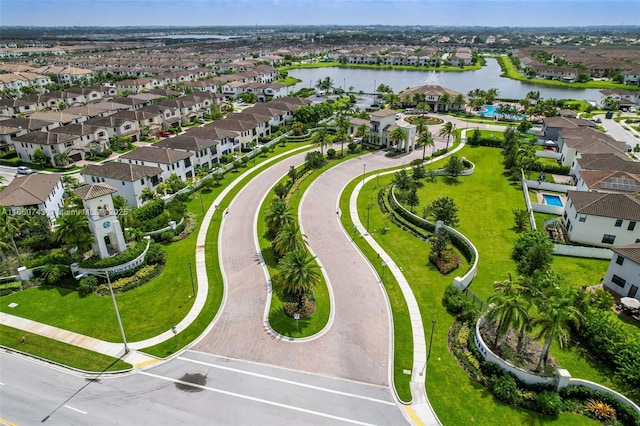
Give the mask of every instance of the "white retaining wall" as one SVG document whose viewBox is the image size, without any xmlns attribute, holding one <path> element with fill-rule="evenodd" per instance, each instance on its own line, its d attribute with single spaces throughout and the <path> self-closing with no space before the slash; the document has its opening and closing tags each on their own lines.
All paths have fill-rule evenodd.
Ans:
<svg viewBox="0 0 640 426">
<path fill-rule="evenodd" d="M 587 380 L 572 378 L 568 380 L 568 385 L 578 386 L 582 386 L 594 390 L 609 394 L 619 401 L 626 404 L 630 406 L 640 415 L 640 407 L 632 401 L 623 395 L 613 390 L 599 384 Z"/>
<path fill-rule="evenodd" d="M 536 151 L 536 156 L 542 158 L 549 158 L 559 160 L 561 157 L 561 153 L 550 151 Z"/>
<path fill-rule="evenodd" d="M 557 244 L 555 244 L 553 254 L 560 255 L 579 257 L 587 258 L 608 259 L 610 260 L 613 256 L 613 251 L 607 248 L 588 247 Z"/>
<path fill-rule="evenodd" d="M 151 241 L 150 237 L 146 236 L 145 239 L 147 239 L 147 245 L 144 251 L 136 258 L 128 262 L 123 264 L 105 268 L 82 268 L 77 266 L 77 264 L 72 264 L 71 269 L 74 276 L 81 274 L 94 274 L 98 275 L 101 273 L 107 272 L 110 274 L 114 274 L 122 272 L 127 270 L 132 269 L 139 265 L 143 263 Z"/>
<path fill-rule="evenodd" d="M 572 185 L 568 185 L 546 182 L 540 182 L 533 180 L 526 180 L 525 178 L 526 185 L 532 189 L 539 190 L 546 190 L 550 191 L 566 193 L 570 190 L 577 190 L 576 186 Z"/>
<path fill-rule="evenodd" d="M 560 216 L 562 215 L 564 211 L 564 207 L 553 206 L 545 204 L 535 203 L 530 203 L 531 207 L 534 212 L 545 213 L 552 214 Z"/>
</svg>

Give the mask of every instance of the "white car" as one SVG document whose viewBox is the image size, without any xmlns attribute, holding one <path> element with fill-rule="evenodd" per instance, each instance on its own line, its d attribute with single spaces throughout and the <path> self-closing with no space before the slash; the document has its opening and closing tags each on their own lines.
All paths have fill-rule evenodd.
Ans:
<svg viewBox="0 0 640 426">
<path fill-rule="evenodd" d="M 33 174 L 34 172 L 33 170 L 25 166 L 21 166 L 17 167 L 17 174 L 28 175 Z"/>
</svg>

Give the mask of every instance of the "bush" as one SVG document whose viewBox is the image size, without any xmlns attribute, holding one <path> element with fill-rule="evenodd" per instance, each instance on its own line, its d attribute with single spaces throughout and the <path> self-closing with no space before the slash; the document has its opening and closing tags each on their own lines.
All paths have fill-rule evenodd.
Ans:
<svg viewBox="0 0 640 426">
<path fill-rule="evenodd" d="M 166 257 L 166 253 L 158 244 L 151 243 L 147 252 L 145 256 L 146 263 L 153 264 L 159 263 L 164 264 Z"/>
<path fill-rule="evenodd" d="M 22 282 L 20 281 L 13 281 L 15 282 L 10 282 L 2 284 L 0 284 L 0 296 L 4 296 L 20 290 L 22 286 Z"/>
<path fill-rule="evenodd" d="M 92 293 L 99 282 L 95 276 L 90 275 L 90 276 L 83 277 L 80 281 L 78 286 L 78 290 L 81 294 L 86 295 Z"/>
<path fill-rule="evenodd" d="M 327 157 L 330 159 L 332 159 L 336 157 L 336 150 L 332 148 L 331 148 L 327 150 Z"/>
<path fill-rule="evenodd" d="M 537 397 L 535 406 L 537 410 L 544 414 L 551 415 L 555 415 L 559 414 L 563 406 L 563 404 L 559 394 L 555 392 L 549 391 L 542 391 Z"/>
<path fill-rule="evenodd" d="M 513 404 L 517 402 L 518 398 L 517 388 L 517 384 L 515 380 L 510 374 L 505 374 L 495 380 L 492 386 L 492 392 L 497 398 L 506 403 Z"/>
<path fill-rule="evenodd" d="M 95 260 L 96 259 L 90 259 L 79 263 L 80 268 L 88 268 L 103 269 L 121 265 L 133 260 L 142 254 L 147 245 L 147 240 L 143 239 L 127 250 L 113 257 Z"/>
<path fill-rule="evenodd" d="M 165 209 L 165 205 L 163 199 L 157 199 L 151 201 L 135 210 L 135 216 L 138 221 L 145 221 L 156 217 L 163 213 Z"/>
</svg>

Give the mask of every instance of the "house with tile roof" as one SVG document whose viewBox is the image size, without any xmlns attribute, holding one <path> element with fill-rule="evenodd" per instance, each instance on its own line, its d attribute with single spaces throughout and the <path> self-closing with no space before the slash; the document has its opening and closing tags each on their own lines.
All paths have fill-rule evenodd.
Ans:
<svg viewBox="0 0 640 426">
<path fill-rule="evenodd" d="M 161 176 L 163 180 L 168 179 L 174 173 L 183 180 L 194 177 L 194 155 L 190 152 L 151 146 L 145 146 L 121 155 L 120 160 L 126 163 L 158 167 L 162 170 Z"/>
<path fill-rule="evenodd" d="M 635 174 L 622 171 L 610 170 L 582 170 L 579 176 L 576 180 L 576 189 L 580 191 L 614 192 L 627 193 L 631 194 L 636 193 L 640 193 L 640 174 Z"/>
<path fill-rule="evenodd" d="M 570 242 L 594 246 L 611 248 L 619 247 L 640 242 L 640 202 L 640 196 L 626 193 L 595 192 L 577 191 L 570 190 L 567 194 L 567 201 L 562 219 L 562 223 Z"/>
<path fill-rule="evenodd" d="M 576 165 L 576 161 L 582 154 L 605 154 L 613 152 L 625 153 L 627 149 L 626 142 L 617 141 L 612 137 L 598 130 L 591 128 L 578 128 L 574 129 L 565 129 L 560 132 L 557 143 L 561 154 L 560 159 L 561 165 L 575 169 Z M 571 175 L 574 172 L 570 171 Z"/>
<path fill-rule="evenodd" d="M 543 120 L 542 132 L 546 140 L 558 141 L 560 132 L 566 129 L 575 129 L 585 127 L 596 128 L 597 124 L 589 120 L 573 118 L 561 117 L 545 117 Z M 562 146 L 558 146 L 558 150 L 562 150 Z"/>
<path fill-rule="evenodd" d="M 214 139 L 204 138 L 188 135 L 187 133 L 170 138 L 164 139 L 154 144 L 154 146 L 164 148 L 179 150 L 187 152 L 193 155 L 195 166 L 199 166 L 205 169 L 210 169 L 220 161 L 220 155 L 217 146 L 221 143 Z"/>
<path fill-rule="evenodd" d="M 52 166 L 56 166 L 54 159 L 55 154 L 66 152 L 75 161 L 81 159 L 83 150 L 82 142 L 80 136 L 63 133 L 33 131 L 17 137 L 12 140 L 18 156 L 23 162 L 30 163 L 34 163 L 33 159 L 33 155 L 36 149 L 41 149 L 47 158 L 47 163 Z"/>
<path fill-rule="evenodd" d="M 436 85 L 423 85 L 405 90 L 399 94 L 399 96 L 404 106 L 416 106 L 418 103 L 423 101 L 428 104 L 432 111 L 450 111 L 453 107 L 453 100 L 461 93 L 451 89 Z M 445 93 L 448 94 L 450 100 L 449 103 L 444 104 L 439 100 Z M 465 108 L 463 104 L 460 108 L 461 109 Z"/>
<path fill-rule="evenodd" d="M 135 208 L 140 207 L 143 203 L 140 198 L 145 187 L 155 191 L 155 187 L 161 182 L 161 175 L 163 171 L 160 167 L 134 164 L 122 162 L 107 162 L 106 163 L 86 165 L 82 172 L 83 181 L 89 184 L 98 183 L 106 183 L 115 189 L 117 195 L 121 195 L 127 199 L 127 204 Z"/>
<path fill-rule="evenodd" d="M 54 173 L 47 174 L 41 173 L 16 177 L 4 190 L 0 191 L 0 205 L 9 208 L 15 212 L 20 211 L 27 214 L 46 214 L 52 224 L 58 216 L 63 206 L 64 194 L 64 188 L 61 179 L 63 175 Z"/>
<path fill-rule="evenodd" d="M 606 288 L 622 297 L 630 297 L 640 300 L 640 292 L 637 291 L 640 286 L 640 243 L 633 244 L 612 249 L 614 253 L 605 276 L 603 283 Z"/>
</svg>

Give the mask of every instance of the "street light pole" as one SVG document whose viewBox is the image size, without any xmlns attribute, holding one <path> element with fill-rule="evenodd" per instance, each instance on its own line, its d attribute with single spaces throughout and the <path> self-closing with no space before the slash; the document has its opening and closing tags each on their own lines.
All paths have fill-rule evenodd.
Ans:
<svg viewBox="0 0 640 426">
<path fill-rule="evenodd" d="M 193 296 L 194 298 L 196 294 L 195 289 L 193 277 L 191 263 L 190 261 L 188 264 L 190 274 L 192 290 L 193 294 Z"/>
<path fill-rule="evenodd" d="M 380 186 L 379 185 L 379 178 L 380 174 L 378 173 L 376 176 L 376 187 Z"/>
<path fill-rule="evenodd" d="M 204 210 L 202 196 L 202 189 L 200 189 L 199 194 L 200 202 L 201 204 L 202 214 L 204 218 Z"/>
<path fill-rule="evenodd" d="M 369 230 L 370 226 L 370 211 L 373 206 L 373 203 L 369 203 L 367 206 L 367 230 Z"/>
<path fill-rule="evenodd" d="M 357 226 L 354 225 L 353 228 L 353 241 L 355 241 L 356 234 L 357 230 Z"/>
<path fill-rule="evenodd" d="M 126 355 L 130 352 L 128 347 L 124 330 L 119 311 L 116 301 L 111 282 L 109 272 L 107 269 L 105 272 L 108 284 L 114 307 L 116 314 L 117 319 L 121 333 L 124 346 L 124 351 Z"/>
<path fill-rule="evenodd" d="M 364 189 L 365 180 L 366 170 L 366 164 L 363 164 L 363 170 L 362 183 Z"/>
<path fill-rule="evenodd" d="M 432 320 L 432 326 L 428 351 L 426 360 L 425 365 L 423 368 L 423 371 L 419 374 L 421 375 L 426 374 L 426 371 L 430 356 L 431 352 L 432 346 L 433 337 L 436 320 Z"/>
</svg>

